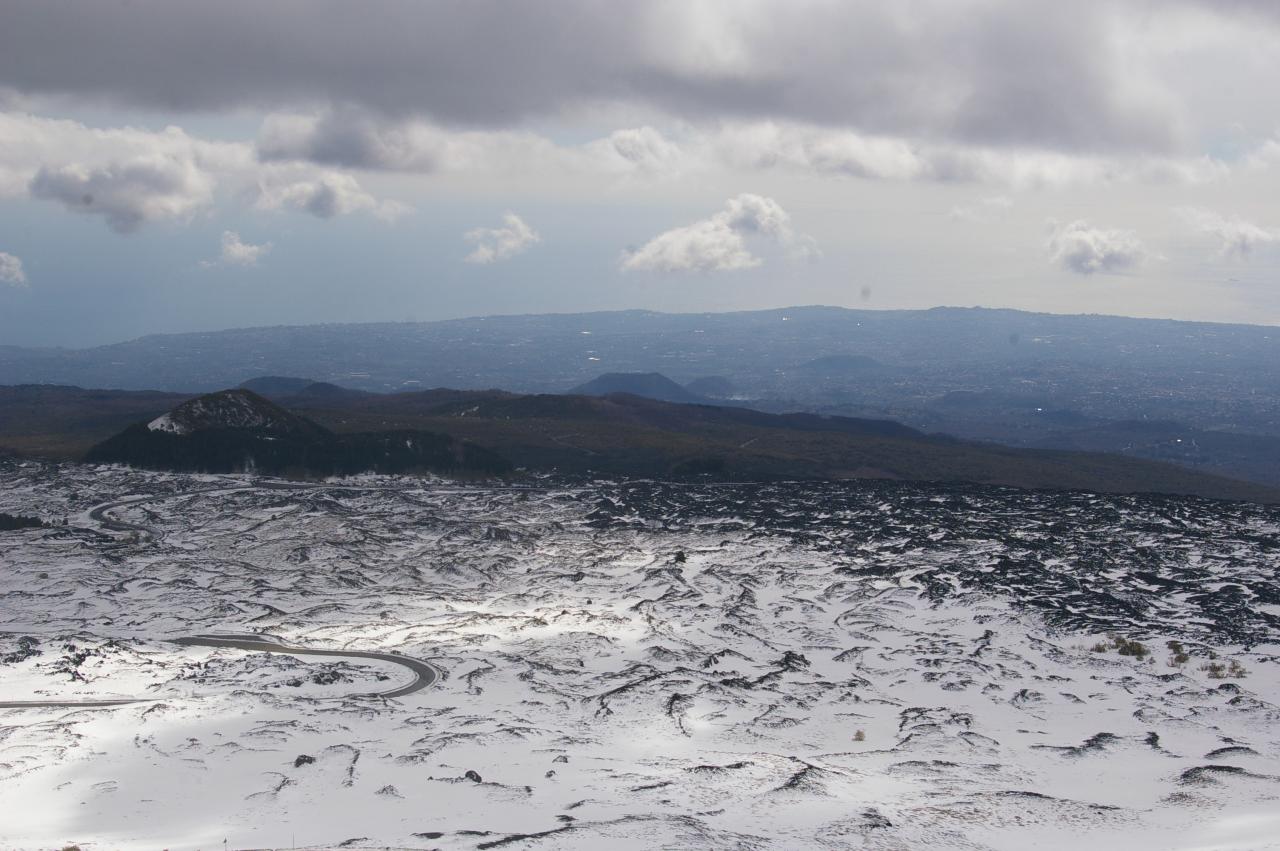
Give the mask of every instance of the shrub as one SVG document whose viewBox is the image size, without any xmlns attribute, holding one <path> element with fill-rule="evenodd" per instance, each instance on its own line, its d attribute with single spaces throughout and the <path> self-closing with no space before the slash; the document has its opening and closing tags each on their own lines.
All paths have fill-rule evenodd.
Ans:
<svg viewBox="0 0 1280 851">
<path fill-rule="evenodd" d="M 1166 641 L 1166 646 L 1171 652 L 1170 658 L 1168 663 L 1170 667 L 1175 667 L 1183 665 L 1190 661 L 1190 656 L 1181 642 L 1174 640 Z"/>
<path fill-rule="evenodd" d="M 1116 634 L 1110 634 L 1109 640 L 1096 643 L 1089 649 L 1095 653 L 1105 653 L 1113 649 L 1120 655 L 1133 657 L 1140 661 L 1145 660 L 1150 653 L 1149 649 L 1138 641 L 1128 639 Z"/>
<path fill-rule="evenodd" d="M 864 730 L 858 729 L 853 736 L 853 740 L 857 742 L 861 742 L 865 741 L 866 736 Z"/>
<path fill-rule="evenodd" d="M 1122 636 L 1114 635 L 1111 637 L 1112 643 L 1119 655 L 1134 657 L 1141 661 L 1150 653 L 1146 646 L 1135 640 L 1126 639 Z"/>
</svg>

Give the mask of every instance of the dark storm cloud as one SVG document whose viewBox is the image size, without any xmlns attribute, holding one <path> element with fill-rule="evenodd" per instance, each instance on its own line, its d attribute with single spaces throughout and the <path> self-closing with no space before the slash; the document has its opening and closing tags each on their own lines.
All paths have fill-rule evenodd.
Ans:
<svg viewBox="0 0 1280 851">
<path fill-rule="evenodd" d="M 504 126 L 602 104 L 631 103 L 690 119 L 763 118 L 845 126 L 867 132 L 984 144 L 1020 144 L 1059 150 L 1171 150 L 1179 146 L 1178 123 L 1168 106 L 1134 93 L 1123 71 L 1108 4 L 1007 0 L 795 4 L 563 2 L 550 3 L 293 0 L 156 0 L 49 2 L 45 0 L 0 0 L 0 84 L 24 93 L 63 93 L 168 109 L 305 108 L 336 103 L 400 118 L 413 115 L 455 125 Z M 317 158 L 338 162 L 370 159 L 366 132 L 344 134 L 329 126 Z"/>
</svg>

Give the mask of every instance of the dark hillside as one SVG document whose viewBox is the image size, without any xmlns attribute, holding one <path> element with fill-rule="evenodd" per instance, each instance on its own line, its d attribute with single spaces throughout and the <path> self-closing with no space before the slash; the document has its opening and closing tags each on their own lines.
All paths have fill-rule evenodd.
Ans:
<svg viewBox="0 0 1280 851">
<path fill-rule="evenodd" d="M 493 452 L 443 434 L 415 429 L 337 434 L 310 419 L 287 410 L 247 389 L 234 389 L 192 399 L 149 422 L 136 424 L 91 448 L 84 458 L 89 463 L 117 463 L 150 469 L 220 473 L 241 471 L 294 476 L 326 476 L 362 473 L 413 473 L 434 472 L 496 474 L 510 470 L 510 463 Z"/>
</svg>

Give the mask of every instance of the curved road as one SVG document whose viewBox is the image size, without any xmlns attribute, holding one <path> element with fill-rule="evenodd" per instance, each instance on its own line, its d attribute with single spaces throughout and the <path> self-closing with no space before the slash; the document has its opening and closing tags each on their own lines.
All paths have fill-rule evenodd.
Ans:
<svg viewBox="0 0 1280 851">
<path fill-rule="evenodd" d="M 256 634 L 204 634 L 176 639 L 175 643 L 187 646 L 228 647 L 254 652 L 278 653 L 296 656 L 311 655 L 373 659 L 393 663 L 409 669 L 415 676 L 408 684 L 383 692 L 359 693 L 343 696 L 395 698 L 408 695 L 430 686 L 440 678 L 441 670 L 424 661 L 394 653 L 371 651 L 314 649 L 289 645 L 272 636 Z M 172 495 L 134 497 L 102 504 L 90 510 L 88 516 L 105 530 L 156 536 L 153 529 L 107 516 L 109 510 Z M 153 702 L 163 698 L 118 698 L 114 699 L 53 701 L 0 701 L 0 709 L 43 708 L 86 708 L 111 707 L 143 702 Z M 266 486 L 272 489 L 290 489 L 309 486 L 289 483 L 271 483 Z M 240 490 L 244 486 L 208 490 Z"/>
<path fill-rule="evenodd" d="M 90 519 L 97 523 L 105 530 L 117 532 L 135 532 L 154 537 L 154 531 L 149 527 L 134 524 L 119 520 L 107 515 L 106 512 L 116 508 L 146 502 L 159 497 L 152 496 L 142 496 L 98 505 L 89 511 L 88 515 Z"/>
<path fill-rule="evenodd" d="M 373 651 L 315 649 L 288 645 L 270 636 L 254 634 L 207 634 L 176 639 L 175 643 L 188 646 L 227 647 L 256 652 L 279 653 L 297 656 L 309 655 L 365 658 L 388 662 L 403 666 L 413 672 L 415 678 L 409 683 L 384 692 L 359 693 L 346 696 L 366 696 L 394 698 L 414 693 L 434 683 L 440 676 L 440 670 L 429 663 L 399 654 Z"/>
<path fill-rule="evenodd" d="M 409 683 L 383 692 L 364 692 L 342 695 L 341 697 L 367 697 L 396 698 L 408 695 L 428 687 L 439 679 L 441 670 L 426 662 L 399 654 L 373 651 L 316 649 L 288 645 L 271 636 L 252 634 L 205 634 L 174 639 L 174 643 L 186 646 L 199 646 L 219 648 L 227 647 L 254 652 L 278 653 L 296 656 L 307 655 L 364 658 L 388 662 L 407 668 L 415 675 Z M 110 707 L 146 702 L 156 702 L 165 698 L 116 698 L 95 700 L 23 701 L 0 701 L 0 709 L 43 708 L 87 708 Z"/>
<path fill-rule="evenodd" d="M 294 490 L 321 487 L 303 483 L 277 482 L 265 482 L 260 484 L 238 484 L 197 489 L 180 493 L 135 496 L 97 505 L 88 512 L 88 518 L 100 525 L 102 529 L 115 532 L 130 533 L 137 533 L 152 539 L 157 537 L 156 530 L 152 527 L 132 523 L 112 517 L 106 513 L 120 507 L 140 504 L 156 500 L 169 499 L 205 493 L 230 492 L 255 488 L 262 488 L 272 490 Z"/>
</svg>

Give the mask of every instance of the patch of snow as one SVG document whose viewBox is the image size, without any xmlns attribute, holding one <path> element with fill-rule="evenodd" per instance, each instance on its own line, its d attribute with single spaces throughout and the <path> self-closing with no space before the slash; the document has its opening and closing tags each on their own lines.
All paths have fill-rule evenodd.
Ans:
<svg viewBox="0 0 1280 851">
<path fill-rule="evenodd" d="M 182 435 L 188 433 L 189 429 L 184 425 L 174 420 L 168 412 L 160 416 L 148 423 L 147 428 L 152 431 L 159 431 Z"/>
</svg>

